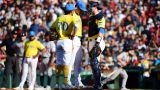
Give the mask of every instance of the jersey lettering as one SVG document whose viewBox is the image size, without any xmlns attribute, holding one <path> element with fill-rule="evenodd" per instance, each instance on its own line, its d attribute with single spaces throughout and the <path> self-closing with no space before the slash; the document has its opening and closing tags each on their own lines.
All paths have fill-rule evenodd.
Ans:
<svg viewBox="0 0 160 90">
<path fill-rule="evenodd" d="M 63 30 L 64 32 L 68 30 L 68 23 L 64 22 L 58 22 L 58 30 Z"/>
</svg>

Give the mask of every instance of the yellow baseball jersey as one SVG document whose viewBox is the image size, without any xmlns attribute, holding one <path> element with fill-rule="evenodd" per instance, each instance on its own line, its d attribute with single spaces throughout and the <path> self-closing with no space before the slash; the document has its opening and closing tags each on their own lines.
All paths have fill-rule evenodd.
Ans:
<svg viewBox="0 0 160 90">
<path fill-rule="evenodd" d="M 77 30 L 75 36 L 80 36 L 81 38 L 82 34 L 82 24 L 81 17 L 75 13 L 74 13 L 73 17 L 74 17 L 76 24 L 77 29 L 75 30 Z"/>
<path fill-rule="evenodd" d="M 41 50 L 45 48 L 42 43 L 36 40 L 32 40 L 34 41 L 27 41 L 25 44 L 25 57 L 32 57 L 36 55 L 37 55 L 39 49 L 40 50 Z"/>
<path fill-rule="evenodd" d="M 69 38 L 69 37 L 73 31 L 75 27 L 75 21 L 73 16 L 69 15 L 63 15 L 59 17 L 58 17 L 56 21 L 52 24 L 51 28 L 55 28 L 59 35 L 59 39 L 64 39 Z"/>
</svg>

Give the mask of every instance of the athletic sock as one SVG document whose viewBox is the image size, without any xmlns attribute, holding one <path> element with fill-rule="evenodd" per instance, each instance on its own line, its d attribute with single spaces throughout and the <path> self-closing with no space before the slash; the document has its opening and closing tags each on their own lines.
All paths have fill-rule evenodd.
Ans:
<svg viewBox="0 0 160 90">
<path fill-rule="evenodd" d="M 44 83 L 44 76 L 40 76 L 40 85 L 43 86 L 44 85 L 43 81 Z"/>
<path fill-rule="evenodd" d="M 70 67 L 66 65 L 64 66 L 63 66 L 64 78 L 64 84 L 66 85 L 68 81 L 69 68 Z"/>
<path fill-rule="evenodd" d="M 61 72 L 63 68 L 61 65 L 57 65 L 56 68 L 55 72 L 56 70 L 56 83 L 59 84 L 59 79 Z"/>
<path fill-rule="evenodd" d="M 47 85 L 50 86 L 51 80 L 52 79 L 51 76 L 48 76 L 48 80 Z"/>
</svg>

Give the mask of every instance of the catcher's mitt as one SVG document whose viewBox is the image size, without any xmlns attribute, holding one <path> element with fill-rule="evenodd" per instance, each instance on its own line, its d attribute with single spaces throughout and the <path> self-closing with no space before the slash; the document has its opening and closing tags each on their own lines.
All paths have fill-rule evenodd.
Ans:
<svg viewBox="0 0 160 90">
<path fill-rule="evenodd" d="M 101 52 L 101 50 L 100 46 L 96 44 L 91 50 L 89 53 L 90 57 L 91 58 L 95 58 L 99 56 Z"/>
</svg>

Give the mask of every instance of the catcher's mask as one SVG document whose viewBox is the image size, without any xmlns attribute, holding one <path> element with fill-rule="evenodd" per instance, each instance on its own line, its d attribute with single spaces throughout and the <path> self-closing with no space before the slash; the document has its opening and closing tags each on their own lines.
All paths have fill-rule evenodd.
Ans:
<svg viewBox="0 0 160 90">
<path fill-rule="evenodd" d="M 99 8 L 99 10 L 103 8 L 99 5 L 99 3 L 98 2 L 90 1 L 88 5 L 88 14 L 92 14 L 93 10 L 92 11 L 92 7 L 97 7 L 98 10 Z"/>
</svg>

